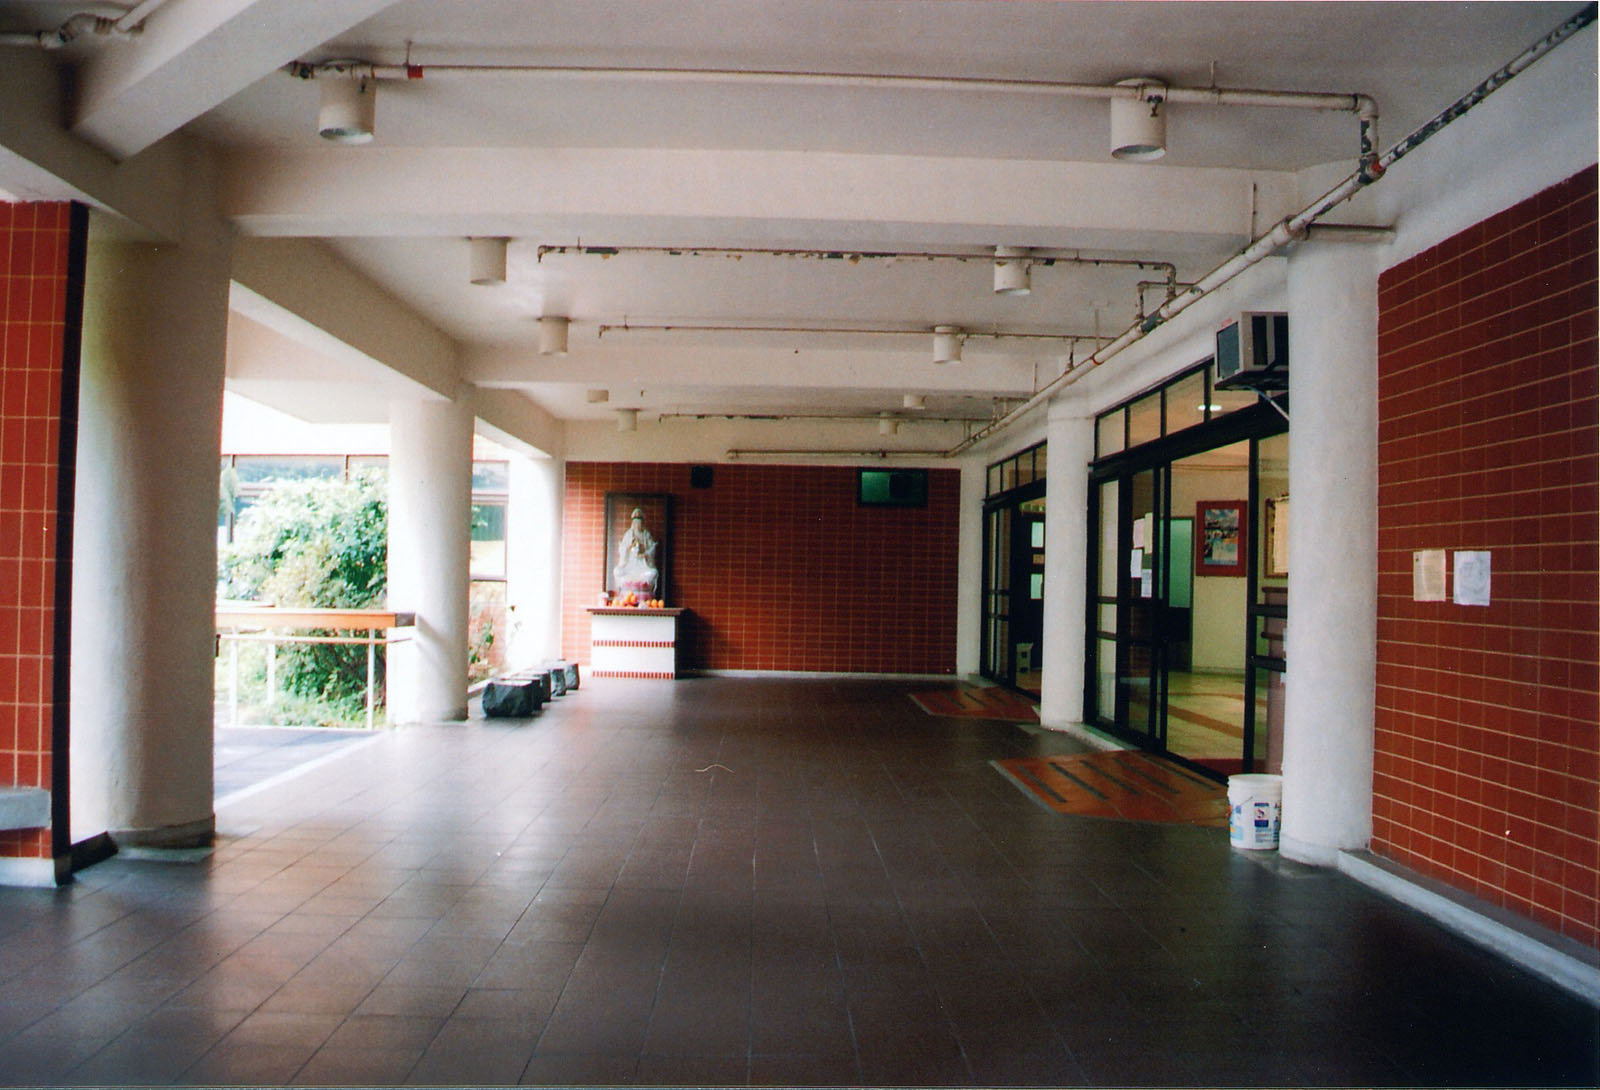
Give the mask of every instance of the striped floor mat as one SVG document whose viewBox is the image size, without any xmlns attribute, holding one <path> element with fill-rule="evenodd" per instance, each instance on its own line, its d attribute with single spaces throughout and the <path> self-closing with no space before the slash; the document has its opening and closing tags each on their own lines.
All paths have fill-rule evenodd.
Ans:
<svg viewBox="0 0 1600 1090">
<path fill-rule="evenodd" d="M 1029 699 L 1005 688 L 990 687 L 951 686 L 946 688 L 915 691 L 908 695 L 928 714 L 943 717 L 973 717 L 1018 722 L 1037 723 L 1039 719 L 1036 705 Z"/>
<path fill-rule="evenodd" d="M 1055 756 L 998 760 L 991 763 L 1028 794 L 1053 812 L 1154 822 L 1173 822 L 1225 828 L 1228 822 L 1227 788 L 1198 774 L 1138 751 L 1116 751 L 1082 756 Z"/>
</svg>

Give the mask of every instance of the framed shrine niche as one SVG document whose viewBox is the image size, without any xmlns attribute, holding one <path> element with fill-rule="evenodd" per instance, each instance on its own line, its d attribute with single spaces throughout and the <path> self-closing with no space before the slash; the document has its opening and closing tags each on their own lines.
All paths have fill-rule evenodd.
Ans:
<svg viewBox="0 0 1600 1090">
<path fill-rule="evenodd" d="M 642 601 L 653 598 L 667 600 L 669 585 L 669 563 L 671 547 L 671 494 L 607 492 L 605 496 L 605 517 L 603 570 L 605 574 L 604 588 L 614 599 L 632 592 Z"/>
</svg>

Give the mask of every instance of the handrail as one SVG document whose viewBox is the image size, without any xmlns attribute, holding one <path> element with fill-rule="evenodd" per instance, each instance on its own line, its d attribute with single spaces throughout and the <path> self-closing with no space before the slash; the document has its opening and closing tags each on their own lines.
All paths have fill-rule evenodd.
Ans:
<svg viewBox="0 0 1600 1090">
<path fill-rule="evenodd" d="M 217 606 L 215 613 L 217 628 L 314 628 L 347 629 L 366 631 L 415 625 L 415 613 L 389 610 L 311 607 L 246 606 Z"/>
<path fill-rule="evenodd" d="M 367 673 L 365 697 L 367 729 L 375 726 L 375 647 L 408 640 L 410 635 L 378 636 L 379 631 L 415 626 L 415 613 L 403 611 L 314 607 L 285 607 L 231 604 L 215 608 L 218 646 L 224 639 L 230 643 L 230 713 L 232 725 L 238 726 L 240 688 L 238 658 L 238 647 L 241 642 L 264 642 L 268 644 L 267 675 L 268 704 L 275 700 L 275 663 L 277 644 L 284 643 L 365 645 L 367 649 Z M 315 636 L 277 633 L 281 629 L 344 629 L 367 634 L 359 636 Z"/>
</svg>

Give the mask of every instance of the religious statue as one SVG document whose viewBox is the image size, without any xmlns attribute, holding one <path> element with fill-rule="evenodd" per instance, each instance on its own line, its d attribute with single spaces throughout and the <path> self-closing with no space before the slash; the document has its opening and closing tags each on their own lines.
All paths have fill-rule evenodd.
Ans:
<svg viewBox="0 0 1600 1090">
<path fill-rule="evenodd" d="M 632 510 L 630 527 L 622 533 L 617 546 L 617 563 L 612 573 L 615 592 L 619 594 L 635 593 L 642 600 L 658 598 L 659 571 L 655 561 L 657 542 L 645 526 L 641 509 Z"/>
</svg>

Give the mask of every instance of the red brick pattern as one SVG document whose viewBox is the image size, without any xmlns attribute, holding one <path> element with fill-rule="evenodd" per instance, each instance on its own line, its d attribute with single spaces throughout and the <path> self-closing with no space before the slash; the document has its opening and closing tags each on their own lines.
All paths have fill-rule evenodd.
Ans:
<svg viewBox="0 0 1600 1090">
<path fill-rule="evenodd" d="M 712 488 L 691 489 L 689 464 L 571 462 L 567 465 L 563 557 L 563 639 L 566 658 L 590 662 L 588 612 L 604 582 L 604 499 L 607 492 L 668 493 L 673 496 L 667 605 L 688 607 L 679 627 L 679 662 L 684 669 L 710 669 L 949 674 L 954 672 L 959 474 L 953 470 L 930 470 L 926 508 L 858 507 L 855 469 L 844 467 L 717 465 Z"/>
<path fill-rule="evenodd" d="M 1600 592 L 1596 310 L 1596 171 L 1592 168 L 1387 271 L 1380 279 L 1379 659 L 1373 850 L 1593 946 L 1600 946 L 1600 673 Z M 1493 602 L 1487 608 L 1412 601 L 1412 551 L 1430 549 L 1490 551 Z"/>
<path fill-rule="evenodd" d="M 63 343 L 68 289 L 70 206 L 65 204 L 0 204 L 0 785 L 52 787 L 53 646 L 55 635 L 56 525 Z M 48 858 L 52 855 L 50 830 L 0 831 L 0 858 Z"/>
</svg>

